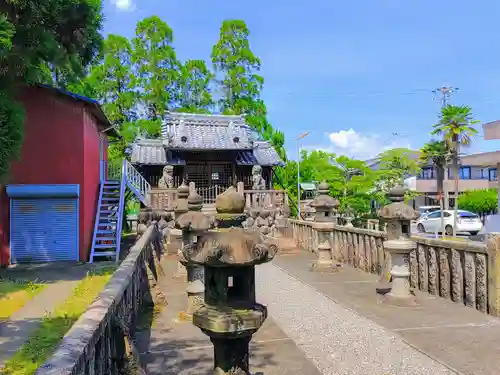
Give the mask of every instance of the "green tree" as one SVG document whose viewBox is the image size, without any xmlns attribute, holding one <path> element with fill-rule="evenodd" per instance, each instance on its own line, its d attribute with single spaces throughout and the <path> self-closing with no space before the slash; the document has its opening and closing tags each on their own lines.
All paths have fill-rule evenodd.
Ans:
<svg viewBox="0 0 500 375">
<path fill-rule="evenodd" d="M 48 83 L 55 81 L 62 86 L 83 73 L 87 65 L 99 51 L 102 39 L 99 31 L 102 23 L 101 0 L 45 0 L 42 7 L 39 1 L 31 0 L 4 0 L 0 6 L 0 142 L 1 146 L 0 157 L 0 179 L 6 178 L 11 160 L 18 156 L 22 144 L 24 116 L 21 105 L 14 100 L 19 89 L 26 85 L 43 82 Z"/>
<path fill-rule="evenodd" d="M 136 36 L 133 40 L 134 47 L 132 57 L 136 79 L 135 85 L 140 89 L 139 105 L 145 109 L 145 120 L 151 123 L 148 127 L 143 121 L 143 128 L 149 129 L 151 137 L 160 135 L 161 123 L 167 111 L 174 108 L 179 100 L 178 85 L 181 65 L 177 58 L 173 44 L 173 30 L 157 16 L 153 16 L 138 22 L 136 29 Z"/>
<path fill-rule="evenodd" d="M 405 148 L 394 148 L 382 152 L 377 158 L 379 165 L 379 169 L 377 172 L 378 178 L 377 187 L 380 191 L 385 193 L 390 189 L 398 185 L 402 186 L 406 177 L 416 175 L 420 169 L 417 160 L 417 154 L 415 151 Z"/>
<path fill-rule="evenodd" d="M 209 113 L 214 104 L 210 90 L 210 86 L 214 76 L 207 67 L 204 60 L 188 60 L 181 66 L 179 81 L 179 107 L 178 111 L 182 112 L 197 113 Z"/>
<path fill-rule="evenodd" d="M 222 95 L 218 102 L 219 110 L 226 114 L 245 114 L 247 123 L 261 134 L 265 140 L 270 141 L 280 155 L 282 159 L 286 161 L 286 153 L 284 149 L 284 133 L 274 130 L 267 118 L 267 109 L 265 103 L 261 100 L 260 96 L 264 81 L 263 77 L 258 74 L 261 66 L 261 60 L 251 51 L 249 39 L 249 30 L 245 22 L 241 20 L 225 20 L 222 24 L 218 42 L 213 46 L 211 57 L 214 67 L 217 86 Z"/>
<path fill-rule="evenodd" d="M 461 147 L 469 145 L 472 137 L 477 134 L 477 130 L 472 126 L 479 122 L 473 118 L 472 108 L 465 106 L 459 106 L 447 105 L 441 109 L 440 117 L 438 123 L 434 125 L 434 130 L 430 133 L 433 135 L 442 135 L 444 141 L 450 149 L 452 162 L 452 169 L 454 180 L 454 196 L 457 200 L 459 189 L 458 183 L 459 179 L 459 155 Z M 457 214 L 458 204 L 454 204 L 455 215 L 454 216 L 453 235 L 456 236 L 457 220 Z"/>
<path fill-rule="evenodd" d="M 374 187 L 374 178 L 375 176 L 372 170 L 368 167 L 364 161 L 353 159 L 343 155 L 333 158 L 333 164 L 337 169 L 333 170 L 332 185 L 333 183 L 332 189 L 342 192 L 342 197 L 345 198 L 350 194 L 368 194 Z"/>
<path fill-rule="evenodd" d="M 470 211 L 482 216 L 489 214 L 496 213 L 498 210 L 498 198 L 496 189 L 481 189 L 477 190 L 472 190 L 466 191 L 459 196 L 458 201 L 458 208 L 465 210 Z"/>
</svg>

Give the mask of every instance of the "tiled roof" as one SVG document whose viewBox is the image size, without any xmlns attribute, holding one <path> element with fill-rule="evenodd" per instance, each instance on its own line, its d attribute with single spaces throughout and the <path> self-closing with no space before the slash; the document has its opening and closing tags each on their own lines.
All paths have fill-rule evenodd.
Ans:
<svg viewBox="0 0 500 375">
<path fill-rule="evenodd" d="M 136 141 L 131 147 L 130 154 L 132 164 L 152 165 L 182 165 L 186 163 L 180 153 L 183 151 L 169 150 L 165 148 L 161 140 L 154 140 L 145 139 Z M 271 166 L 284 165 L 275 149 L 267 142 L 259 141 L 254 144 L 253 150 L 247 150 L 239 151 L 236 156 L 236 163 L 240 165 L 252 165 Z"/>
<path fill-rule="evenodd" d="M 167 165 L 167 158 L 166 154 L 165 149 L 161 140 L 139 140 L 131 145 L 130 155 L 132 164 L 159 165 Z"/>
<path fill-rule="evenodd" d="M 253 152 L 256 159 L 259 165 L 264 166 L 274 166 L 279 165 L 283 167 L 284 163 L 274 148 L 269 142 L 265 141 L 258 141 L 254 143 L 254 147 Z"/>
<path fill-rule="evenodd" d="M 165 122 L 162 127 L 162 136 L 166 147 L 170 149 L 215 150 L 243 150 L 252 148 L 252 141 L 248 126 L 245 121 L 243 116 L 217 115 L 194 114 L 170 112 Z"/>
</svg>

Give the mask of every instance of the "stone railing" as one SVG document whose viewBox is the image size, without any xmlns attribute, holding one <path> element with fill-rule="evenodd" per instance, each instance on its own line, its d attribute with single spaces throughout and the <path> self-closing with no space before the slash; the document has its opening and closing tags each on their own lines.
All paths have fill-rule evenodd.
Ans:
<svg viewBox="0 0 500 375">
<path fill-rule="evenodd" d="M 154 279 L 158 279 L 155 258 L 159 256 L 161 249 L 161 236 L 157 224 L 153 223 L 131 249 L 129 254 L 116 271 L 97 299 L 88 308 L 67 333 L 51 358 L 41 367 L 37 370 L 36 375 L 58 375 L 62 374 L 81 375 L 92 374 L 99 375 L 122 374 L 125 368 L 127 355 L 126 342 L 131 345 L 134 327 L 141 309 L 153 301 L 148 273 L 148 267 Z"/>
<path fill-rule="evenodd" d="M 252 207 L 257 205 L 271 208 L 275 208 L 282 207 L 284 204 L 289 205 L 288 196 L 287 192 L 284 190 L 244 190 L 244 193 L 246 205 L 246 209 L 250 209 Z"/>
<path fill-rule="evenodd" d="M 488 272 L 488 246 L 483 243 L 469 241 L 447 240 L 432 239 L 419 237 L 412 237 L 413 241 L 417 242 L 417 249 L 410 254 L 410 283 L 413 288 L 417 288 L 421 291 L 457 302 L 476 309 L 482 312 L 488 312 Z"/>
<path fill-rule="evenodd" d="M 153 188 L 150 192 L 150 198 L 149 200 L 151 209 L 159 209 L 167 211 L 174 211 L 174 203 L 176 199 L 177 195 L 177 189 L 173 188 L 169 189 Z"/>
<path fill-rule="evenodd" d="M 292 235 L 299 248 L 303 250 L 314 252 L 316 251 L 317 239 L 317 235 L 316 231 L 312 227 L 312 221 L 296 220 L 290 219 L 289 222 L 288 228 L 291 228 L 291 231 L 288 231 L 287 235 Z"/>
<path fill-rule="evenodd" d="M 386 267 L 389 258 L 383 248 L 383 242 L 387 233 L 381 231 L 336 225 L 332 237 L 332 243 L 333 259 L 337 261 L 368 272 L 380 275 Z"/>
<path fill-rule="evenodd" d="M 500 316 L 500 234 L 490 234 L 487 244 L 465 240 L 447 240 L 433 239 L 415 236 L 410 238 L 417 243 L 417 249 L 410 254 L 410 283 L 412 288 L 453 301 L 492 315 Z M 335 225 L 331 237 L 332 258 L 337 262 L 368 272 L 380 275 L 387 274 L 391 268 L 390 257 L 383 247 L 383 242 L 386 238 L 386 232 L 377 230 Z M 308 251 L 317 252 L 317 235 L 313 221 L 289 220 L 288 228 L 284 230 L 285 235 L 293 237 L 299 248 Z"/>
</svg>

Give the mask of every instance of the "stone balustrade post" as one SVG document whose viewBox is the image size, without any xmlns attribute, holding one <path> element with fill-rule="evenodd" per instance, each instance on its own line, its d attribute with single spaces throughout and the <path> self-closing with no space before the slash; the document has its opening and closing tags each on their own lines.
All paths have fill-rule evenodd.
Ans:
<svg viewBox="0 0 500 375">
<path fill-rule="evenodd" d="M 404 203 L 404 196 L 406 192 L 407 188 L 394 188 L 389 191 L 389 199 L 393 202 L 380 209 L 378 215 L 388 223 L 387 236 L 387 240 L 383 244 L 385 251 L 390 254 L 391 264 L 391 268 L 390 272 L 392 280 L 392 285 L 389 293 L 384 295 L 383 302 L 400 306 L 412 306 L 417 304 L 415 296 L 411 291 L 410 284 L 410 268 L 409 270 L 410 253 L 416 250 L 417 244 L 410 240 L 411 230 L 411 221 L 416 219 L 420 215 L 408 205 Z"/>
<path fill-rule="evenodd" d="M 488 313 L 494 316 L 500 316 L 500 233 L 488 233 L 487 244 L 488 266 Z"/>
</svg>

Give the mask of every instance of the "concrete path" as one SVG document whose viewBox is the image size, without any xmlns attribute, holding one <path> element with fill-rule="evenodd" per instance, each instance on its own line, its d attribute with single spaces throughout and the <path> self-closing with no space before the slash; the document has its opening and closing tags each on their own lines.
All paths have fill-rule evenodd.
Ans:
<svg viewBox="0 0 500 375">
<path fill-rule="evenodd" d="M 379 303 L 375 290 L 378 277 L 347 267 L 334 274 L 309 272 L 308 266 L 316 257 L 310 253 L 303 252 L 296 255 L 278 256 L 271 265 L 257 266 L 257 280 L 260 280 L 258 298 L 269 307 L 270 313 L 286 333 L 294 339 L 324 374 L 392 374 L 396 375 L 411 374 L 445 374 L 496 375 L 500 373 L 500 359 L 498 355 L 500 344 L 500 320 L 459 304 L 423 293 L 417 293 L 420 306 L 413 308 L 400 308 Z"/>
<path fill-rule="evenodd" d="M 184 310 L 187 299 L 185 292 L 186 284 L 181 280 L 172 277 L 175 267 L 175 257 L 167 257 L 162 263 L 167 276 L 161 279 L 160 288 L 166 297 L 168 305 L 155 316 L 146 317 L 139 329 L 137 336 L 137 342 L 138 348 L 141 353 L 141 360 L 151 375 L 211 375 L 213 371 L 213 347 L 208 337 L 189 322 L 178 321 L 178 315 L 180 311 Z M 320 371 L 308 360 L 292 339 L 285 334 L 275 323 L 272 318 L 268 318 L 264 325 L 253 338 L 251 345 L 251 366 L 252 374 L 269 375 L 322 375 Z"/>
<path fill-rule="evenodd" d="M 500 358 L 497 353 L 500 342 L 500 320 L 461 305 L 424 294 L 418 294 L 420 306 L 415 308 L 401 308 L 380 304 L 376 294 L 377 277 L 354 269 L 346 268 L 332 274 L 310 272 L 308 268 L 311 261 L 315 258 L 313 254 L 303 252 L 298 254 L 278 256 L 272 263 L 256 267 L 257 299 L 268 306 L 270 317 L 255 336 L 251 345 L 251 374 L 270 375 L 450 375 L 454 374 L 491 375 L 500 373 Z M 178 315 L 186 306 L 185 282 L 172 277 L 176 265 L 175 256 L 168 256 L 162 262 L 167 275 L 160 280 L 160 288 L 166 296 L 168 305 L 156 314 L 147 316 L 140 328 L 137 341 L 142 360 L 150 374 L 166 375 L 211 374 L 213 362 L 213 348 L 207 336 L 190 323 L 179 321 Z"/>
<path fill-rule="evenodd" d="M 29 301 L 19 310 L 15 313 L 5 322 L 0 322 L 0 368 L 2 368 L 7 360 L 27 341 L 37 328 L 45 315 L 53 311 L 54 307 L 65 301 L 71 294 L 76 285 L 86 274 L 89 268 L 88 266 L 80 265 L 59 265 L 55 264 L 46 266 L 20 267 L 14 269 L 1 271 L 0 276 L 26 281 L 35 281 L 47 283 L 46 288 Z"/>
</svg>

